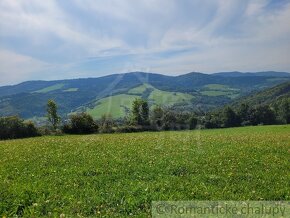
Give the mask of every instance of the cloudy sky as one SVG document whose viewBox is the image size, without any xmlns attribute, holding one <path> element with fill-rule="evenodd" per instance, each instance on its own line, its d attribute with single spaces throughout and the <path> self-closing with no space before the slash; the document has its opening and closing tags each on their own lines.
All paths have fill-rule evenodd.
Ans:
<svg viewBox="0 0 290 218">
<path fill-rule="evenodd" d="M 23 81 L 41 79 L 47 80 L 56 79 L 88 77 L 96 77 L 109 74 L 136 71 L 154 72 L 171 75 L 176 75 L 194 71 L 209 73 L 223 71 L 263 71 L 267 70 L 286 71 L 290 72 L 290 0 L 44 0 L 0 0 L 0 85 L 13 84 Z"/>
</svg>

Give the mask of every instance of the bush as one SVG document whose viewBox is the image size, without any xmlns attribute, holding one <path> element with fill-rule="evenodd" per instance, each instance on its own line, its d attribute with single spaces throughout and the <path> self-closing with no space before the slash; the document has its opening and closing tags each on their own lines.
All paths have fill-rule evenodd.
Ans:
<svg viewBox="0 0 290 218">
<path fill-rule="evenodd" d="M 189 129 L 192 129 L 190 130 L 195 129 L 196 129 L 198 124 L 198 119 L 193 113 L 190 117 L 188 123 L 189 121 Z"/>
<path fill-rule="evenodd" d="M 219 116 L 218 115 L 218 114 L 213 113 L 211 114 L 207 114 L 204 118 L 203 120 L 204 128 L 209 129 L 216 128 L 220 128 L 221 126 L 221 121 Z"/>
<path fill-rule="evenodd" d="M 220 115 L 221 117 L 221 127 L 233 127 L 240 126 L 240 119 L 236 113 L 231 107 L 227 106 L 223 109 L 223 110 Z"/>
<path fill-rule="evenodd" d="M 139 126 L 141 125 L 135 126 L 131 125 L 127 125 L 125 126 L 121 126 L 116 129 L 115 132 L 122 133 L 128 133 L 137 132 L 150 131 L 154 130 L 149 126 Z"/>
<path fill-rule="evenodd" d="M 54 132 L 50 126 L 47 126 L 46 125 L 38 127 L 38 131 L 40 135 L 53 135 Z"/>
<path fill-rule="evenodd" d="M 113 129 L 114 125 L 114 121 L 111 115 L 103 115 L 100 119 L 99 121 L 98 119 L 99 131 L 101 133 L 111 133 L 115 131 Z"/>
<path fill-rule="evenodd" d="M 192 113 L 175 111 L 175 110 L 168 108 L 163 108 L 159 106 L 156 106 L 151 113 L 150 119 L 151 121 L 151 126 L 156 130 L 178 130 L 195 129 L 197 125 L 198 120 L 196 116 Z"/>
<path fill-rule="evenodd" d="M 12 116 L 8 117 L 1 117 L 0 120 L 0 139 L 11 139 L 22 138 L 38 136 L 39 134 L 34 124 L 30 121 L 25 122 L 25 121 L 21 119 L 17 116 Z"/>
<path fill-rule="evenodd" d="M 68 123 L 64 125 L 62 129 L 64 133 L 73 134 L 87 134 L 96 133 L 98 130 L 98 126 L 97 124 L 89 114 L 83 113 L 79 113 L 81 114 L 77 114 L 71 115 Z"/>
<path fill-rule="evenodd" d="M 250 120 L 252 125 L 260 125 L 258 124 L 269 125 L 276 124 L 276 117 L 274 111 L 268 106 L 270 105 L 263 105 L 265 106 L 260 105 L 256 107 L 251 109 L 250 112 Z"/>
</svg>

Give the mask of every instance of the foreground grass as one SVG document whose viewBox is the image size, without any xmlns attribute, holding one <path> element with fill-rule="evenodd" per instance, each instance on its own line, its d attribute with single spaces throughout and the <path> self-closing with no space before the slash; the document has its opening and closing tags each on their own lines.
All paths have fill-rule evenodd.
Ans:
<svg viewBox="0 0 290 218">
<path fill-rule="evenodd" d="M 1 157 L 0 162 L 0 216 L 22 215 L 28 217 L 48 216 L 59 217 L 61 213 L 70 216 L 126 216 L 131 215 L 150 216 L 151 200 L 290 200 L 289 192 L 290 126 L 269 126 L 196 131 L 148 133 L 117 134 L 78 136 L 44 137 L 0 142 Z"/>
</svg>

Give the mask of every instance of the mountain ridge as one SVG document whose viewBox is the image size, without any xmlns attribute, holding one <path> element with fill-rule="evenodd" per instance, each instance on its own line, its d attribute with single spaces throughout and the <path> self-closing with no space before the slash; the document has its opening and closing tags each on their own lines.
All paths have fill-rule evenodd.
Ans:
<svg viewBox="0 0 290 218">
<path fill-rule="evenodd" d="M 44 80 L 39 79 L 37 80 L 29 80 L 21 82 L 16 84 L 8 85 L 1 85 L 0 88 L 4 88 L 3 87 L 7 88 L 31 83 L 46 82 L 61 82 L 77 80 L 97 79 L 106 77 L 110 77 L 114 76 L 132 74 L 140 74 L 157 75 L 169 77 L 181 77 L 193 74 L 199 75 L 203 75 L 224 76 L 234 77 L 235 76 L 259 76 L 280 77 L 290 77 L 290 72 L 270 71 L 250 72 L 233 71 L 223 72 L 209 73 L 197 72 L 193 71 L 191 72 L 178 75 L 168 75 L 159 73 L 155 73 L 138 71 L 131 71 L 133 72 L 119 73 L 115 73 L 113 74 L 96 77 L 84 77 L 68 79 L 64 79 Z"/>
<path fill-rule="evenodd" d="M 24 118 L 39 117 L 43 117 L 45 114 L 46 103 L 48 99 L 54 99 L 59 106 L 59 111 L 62 116 L 66 116 L 70 113 L 84 106 L 108 97 L 123 94 L 127 96 L 131 89 L 147 84 L 151 85 L 155 90 L 156 95 L 150 103 L 157 104 L 157 102 L 167 102 L 159 100 L 163 98 L 166 99 L 169 95 L 173 100 L 175 95 L 190 95 L 194 98 L 184 98 L 184 101 L 176 100 L 175 104 L 171 103 L 171 107 L 177 107 L 181 110 L 186 109 L 193 109 L 197 107 L 207 110 L 226 104 L 239 97 L 247 95 L 252 92 L 264 89 L 290 80 L 290 75 L 284 76 L 284 72 L 277 72 L 277 76 L 269 76 L 269 73 L 259 72 L 255 74 L 238 76 L 235 72 L 228 72 L 228 74 L 235 73 L 236 77 L 230 76 L 227 77 L 218 73 L 214 74 L 206 74 L 197 72 L 193 72 L 181 75 L 171 76 L 161 74 L 141 72 L 131 72 L 122 74 L 115 74 L 94 78 L 86 78 L 46 81 L 40 80 L 23 82 L 17 85 L 5 86 L 0 87 L 0 116 L 5 116 L 17 114 Z M 138 96 L 146 98 L 149 98 L 148 90 Z"/>
</svg>

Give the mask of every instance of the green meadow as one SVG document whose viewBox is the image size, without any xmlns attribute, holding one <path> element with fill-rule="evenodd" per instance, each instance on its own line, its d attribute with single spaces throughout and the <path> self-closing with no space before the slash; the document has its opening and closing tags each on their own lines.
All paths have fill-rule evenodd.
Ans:
<svg viewBox="0 0 290 218">
<path fill-rule="evenodd" d="M 289 186 L 290 176 L 289 172 L 290 146 L 290 125 L 279 126 L 264 126 L 209 130 L 205 130 L 131 133 L 123 134 L 70 135 L 60 136 L 47 136 L 27 139 L 0 141 L 1 158 L 0 163 L 0 217 L 22 216 L 27 217 L 76 217 L 99 216 L 109 217 L 118 216 L 125 217 L 129 216 L 150 217 L 151 201 L 160 200 L 290 200 Z"/>
</svg>

